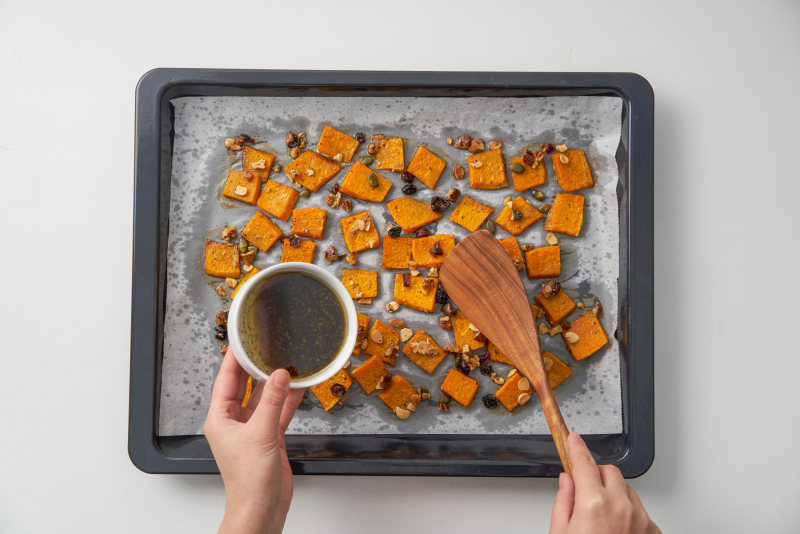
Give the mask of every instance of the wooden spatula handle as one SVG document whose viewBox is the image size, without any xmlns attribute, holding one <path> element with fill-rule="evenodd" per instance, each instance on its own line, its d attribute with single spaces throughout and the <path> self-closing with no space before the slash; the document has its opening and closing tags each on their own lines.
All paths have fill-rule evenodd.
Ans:
<svg viewBox="0 0 800 534">
<path fill-rule="evenodd" d="M 544 386 L 539 385 L 535 385 L 545 415 L 564 470 L 568 474 L 572 474 L 571 465 L 567 450 L 567 438 L 569 433 L 559 408 L 556 402 L 549 384 L 545 382 Z"/>
</svg>

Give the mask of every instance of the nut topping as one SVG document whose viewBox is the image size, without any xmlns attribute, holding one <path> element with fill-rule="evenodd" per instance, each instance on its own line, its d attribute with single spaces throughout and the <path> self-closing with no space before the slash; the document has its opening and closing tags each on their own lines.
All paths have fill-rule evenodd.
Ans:
<svg viewBox="0 0 800 534">
<path fill-rule="evenodd" d="M 399 308 L 399 302 L 398 304 L 395 300 L 388 302 L 385 307 L 387 311 L 392 312 L 397 311 Z M 393 326 L 398 327 L 393 324 L 392 325 L 392 321 L 398 321 L 402 322 L 402 320 L 396 319 L 391 319 L 389 323 Z"/>
<path fill-rule="evenodd" d="M 485 144 L 483 140 L 479 138 L 474 138 L 470 143 L 467 150 L 472 153 L 476 153 L 481 152 L 485 150 Z"/>
<path fill-rule="evenodd" d="M 551 297 L 557 294 L 561 289 L 560 282 L 553 280 L 541 286 L 542 290 L 542 294 L 546 297 Z"/>
<path fill-rule="evenodd" d="M 408 419 L 411 413 L 411 411 L 398 406 L 394 409 L 395 413 L 399 419 L 404 420 Z"/>
<path fill-rule="evenodd" d="M 569 158 L 564 154 L 560 154 L 559 158 L 562 164 L 568 164 L 569 162 Z"/>
<path fill-rule="evenodd" d="M 531 397 L 531 395 L 527 393 L 523 393 L 518 396 L 517 400 L 519 405 L 523 405 L 530 401 Z"/>
<path fill-rule="evenodd" d="M 565 144 L 558 144 L 560 145 L 556 145 L 555 148 L 558 152 L 563 153 L 567 151 L 567 145 Z"/>
<path fill-rule="evenodd" d="M 471 137 L 467 134 L 462 134 L 464 135 L 459 136 L 455 139 L 453 143 L 453 147 L 459 149 L 467 149 L 470 145 L 471 141 Z"/>
<path fill-rule="evenodd" d="M 573 344 L 578 342 L 580 338 L 579 337 L 575 332 L 568 331 L 563 334 L 565 340 L 569 343 Z"/>
<path fill-rule="evenodd" d="M 453 167 L 453 175 L 456 180 L 460 180 L 464 178 L 465 176 L 465 172 L 464 168 L 460 165 L 457 165 Z"/>
<path fill-rule="evenodd" d="M 550 232 L 546 234 L 546 242 L 551 245 L 555 245 L 559 243 L 558 237 L 554 234 L 554 233 Z"/>
<path fill-rule="evenodd" d="M 383 340 L 383 337 L 379 330 L 373 330 L 370 335 L 370 339 L 377 344 L 382 344 Z"/>
<path fill-rule="evenodd" d="M 400 331 L 400 341 L 403 342 L 407 341 L 412 337 L 413 333 L 412 329 L 406 328 L 402 328 Z"/>
<path fill-rule="evenodd" d="M 232 288 L 236 287 L 237 283 L 238 283 L 236 279 L 232 278 L 228 277 L 230 278 L 226 278 L 225 281 L 226 285 L 230 288 Z"/>
<path fill-rule="evenodd" d="M 405 328 L 405 324 L 404 320 L 397 318 L 391 318 L 390 320 L 389 318 L 389 323 L 392 327 L 397 328 Z M 397 304 L 397 303 L 393 301 L 387 304 L 387 308 L 388 308 L 390 304 L 395 303 L 393 304 Z"/>
<path fill-rule="evenodd" d="M 527 392 L 530 388 L 530 384 L 527 378 L 523 378 L 518 381 L 517 385 L 519 390 L 523 392 Z"/>
<path fill-rule="evenodd" d="M 227 225 L 223 229 L 221 234 L 222 240 L 229 241 L 236 237 L 237 231 L 235 227 Z"/>
<path fill-rule="evenodd" d="M 495 150 L 501 148 L 503 145 L 502 141 L 498 140 L 493 140 L 488 145 L 490 150 Z"/>
</svg>

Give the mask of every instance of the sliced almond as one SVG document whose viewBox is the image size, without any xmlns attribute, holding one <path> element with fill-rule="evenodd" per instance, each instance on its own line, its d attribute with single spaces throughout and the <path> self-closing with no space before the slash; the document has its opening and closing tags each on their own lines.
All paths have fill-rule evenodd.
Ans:
<svg viewBox="0 0 800 534">
<path fill-rule="evenodd" d="M 550 232 L 546 234 L 546 242 L 551 245 L 555 245 L 558 244 L 559 240 L 557 236 L 554 233 Z"/>
<path fill-rule="evenodd" d="M 527 393 L 523 393 L 518 396 L 517 400 L 519 405 L 523 405 L 530 401 L 531 397 L 531 395 Z"/>
<path fill-rule="evenodd" d="M 475 168 L 481 168 L 483 165 L 482 161 L 474 160 L 469 163 L 469 165 L 470 167 Z"/>
<path fill-rule="evenodd" d="M 516 374 L 518 372 L 516 368 L 512 368 L 509 372 L 507 376 L 510 378 Z"/>
<path fill-rule="evenodd" d="M 248 191 L 247 187 L 239 185 L 235 187 L 234 193 L 237 195 L 245 195 Z"/>
<path fill-rule="evenodd" d="M 469 345 L 466 344 L 462 346 L 462 353 L 466 354 L 470 352 L 470 350 Z"/>
<path fill-rule="evenodd" d="M 408 419 L 411 413 L 411 411 L 398 406 L 394 410 L 396 415 L 399 419 L 404 420 Z"/>
<path fill-rule="evenodd" d="M 227 278 L 225 279 L 226 285 L 230 288 L 235 288 L 238 283 L 238 281 L 236 279 L 232 278 Z"/>
<path fill-rule="evenodd" d="M 567 164 L 569 163 L 569 159 L 565 154 L 561 154 L 560 153 L 559 158 L 562 164 Z"/>
<path fill-rule="evenodd" d="M 580 338 L 579 337 L 576 333 L 569 331 L 564 333 L 564 339 L 569 343 L 574 343 L 578 342 Z"/>
<path fill-rule="evenodd" d="M 373 330 L 370 335 L 370 339 L 377 344 L 382 344 L 383 340 L 383 337 L 380 331 L 376 330 Z"/>
<path fill-rule="evenodd" d="M 479 332 L 478 328 L 472 323 L 470 322 L 468 326 L 468 328 L 474 332 Z"/>
<path fill-rule="evenodd" d="M 538 330 L 539 334 L 544 334 L 549 332 L 549 328 L 548 327 L 543 320 L 538 323 Z"/>
<path fill-rule="evenodd" d="M 562 153 L 567 151 L 567 145 L 565 144 L 560 144 L 555 147 L 557 151 Z"/>
<path fill-rule="evenodd" d="M 553 361 L 549 356 L 545 355 L 542 359 L 543 359 L 543 363 L 545 370 L 549 372 L 553 366 Z"/>
<path fill-rule="evenodd" d="M 408 328 L 404 328 L 400 330 L 400 342 L 404 342 L 408 340 L 412 337 L 413 333 L 414 332 L 410 329 Z"/>
<path fill-rule="evenodd" d="M 530 384 L 528 380 L 528 379 L 523 377 L 518 381 L 517 385 L 519 390 L 525 392 L 529 390 L 530 388 Z"/>
</svg>

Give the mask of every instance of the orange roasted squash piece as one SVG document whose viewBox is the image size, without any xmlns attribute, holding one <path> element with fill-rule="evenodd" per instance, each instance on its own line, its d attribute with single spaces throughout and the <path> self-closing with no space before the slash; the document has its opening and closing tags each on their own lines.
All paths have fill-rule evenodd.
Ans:
<svg viewBox="0 0 800 534">
<path fill-rule="evenodd" d="M 430 189 L 434 188 L 437 182 L 446 166 L 446 161 L 437 156 L 424 146 L 419 146 L 408 166 L 407 171 L 411 173 Z"/>
<path fill-rule="evenodd" d="M 418 395 L 417 390 L 403 377 L 399 375 L 393 375 L 388 386 L 384 389 L 378 391 L 378 397 L 393 411 L 397 408 L 407 409 L 408 404 L 418 404 L 419 400 L 414 396 Z"/>
<path fill-rule="evenodd" d="M 434 278 L 427 278 L 405 274 L 396 274 L 394 288 L 394 300 L 398 303 L 417 310 L 428 312 L 433 312 L 435 307 L 435 296 L 438 286 L 438 279 Z M 404 283 L 404 276 L 408 283 L 408 287 Z"/>
<path fill-rule="evenodd" d="M 345 243 L 349 251 L 356 253 L 371 249 L 377 248 L 380 243 L 380 237 L 369 212 L 362 212 L 339 220 L 341 226 Z"/>
<path fill-rule="evenodd" d="M 292 246 L 292 238 L 285 238 L 283 242 L 283 246 L 281 259 L 281 263 L 292 262 L 298 262 L 313 263 L 313 260 L 317 244 L 312 240 L 300 240 L 299 237 L 296 241 L 297 246 Z"/>
<path fill-rule="evenodd" d="M 512 200 L 510 207 L 507 203 L 495 220 L 496 224 L 515 236 L 520 234 L 527 228 L 545 216 L 519 195 Z M 522 215 L 518 219 L 514 219 L 514 211 Z"/>
<path fill-rule="evenodd" d="M 440 387 L 441 391 L 460 404 L 465 407 L 469 406 L 473 400 L 480 386 L 479 382 L 455 369 L 451 368 Z"/>
<path fill-rule="evenodd" d="M 399 348 L 400 334 L 387 324 L 376 319 L 367 335 L 368 345 L 364 352 L 372 356 L 377 356 L 385 363 L 394 366 Z"/>
<path fill-rule="evenodd" d="M 304 237 L 319 239 L 323 237 L 328 213 L 327 210 L 319 208 L 297 208 L 292 211 L 292 221 L 291 232 L 296 235 Z"/>
<path fill-rule="evenodd" d="M 260 175 L 262 181 L 267 180 L 274 164 L 275 156 L 267 152 L 255 148 L 249 145 L 242 146 L 242 165 L 244 173 L 249 171 Z"/>
<path fill-rule="evenodd" d="M 404 354 L 414 363 L 431 375 L 447 355 L 444 350 L 440 347 L 432 337 L 422 330 L 418 330 L 407 342 L 402 349 Z"/>
<path fill-rule="evenodd" d="M 387 269 L 407 269 L 412 256 L 412 241 L 415 239 L 408 237 L 398 237 L 394 238 L 385 234 L 383 238 L 382 255 L 382 268 Z"/>
<path fill-rule="evenodd" d="M 432 210 L 429 204 L 406 196 L 392 200 L 387 203 L 387 207 L 395 222 L 405 231 L 411 233 L 432 222 L 439 220 L 443 215 Z"/>
<path fill-rule="evenodd" d="M 576 237 L 578 236 L 582 227 L 583 219 L 584 197 L 581 195 L 565 193 L 563 194 L 557 194 L 545 222 L 544 229 L 547 231 L 560 233 Z"/>
<path fill-rule="evenodd" d="M 509 411 L 513 410 L 521 404 L 519 400 L 529 401 L 534 392 L 533 388 L 528 380 L 519 372 L 514 372 L 511 376 L 510 375 L 495 394 L 495 398 Z"/>
<path fill-rule="evenodd" d="M 351 297 L 355 299 L 376 297 L 378 289 L 377 284 L 377 271 L 370 270 L 348 269 L 342 269 L 342 282 Z"/>
<path fill-rule="evenodd" d="M 266 216 L 262 213 L 257 211 L 241 232 L 242 237 L 243 237 L 263 252 L 267 252 L 282 236 L 282 230 Z"/>
<path fill-rule="evenodd" d="M 324 157 L 308 149 L 292 162 L 286 165 L 284 169 L 287 176 L 290 180 L 297 182 L 311 191 L 316 192 L 330 180 L 342 168 L 339 164 Z"/>
<path fill-rule="evenodd" d="M 477 231 L 486 221 L 493 212 L 494 209 L 475 200 L 465 195 L 461 201 L 450 216 L 451 221 L 465 228 L 471 232 Z"/>
<path fill-rule="evenodd" d="M 589 165 L 583 150 L 567 150 L 563 155 L 567 158 L 568 162 L 564 164 L 561 159 L 561 153 L 554 152 L 551 156 L 555 173 L 559 184 L 563 190 L 569 192 L 585 188 L 593 187 L 594 183 Z"/>
<path fill-rule="evenodd" d="M 527 275 L 529 279 L 555 278 L 560 276 L 561 270 L 560 246 L 557 245 L 553 246 L 549 246 L 533 249 L 525 253 L 525 262 L 527 269 Z"/>
<path fill-rule="evenodd" d="M 549 297 L 545 297 L 541 292 L 533 299 L 542 309 L 548 322 L 554 326 L 560 324 L 576 308 L 576 304 L 567 294 L 562 288 L 557 293 Z"/>
<path fill-rule="evenodd" d="M 317 145 L 317 152 L 338 161 L 351 162 L 356 151 L 360 145 L 359 141 L 352 137 L 327 125 L 326 124 Z"/>
<path fill-rule="evenodd" d="M 551 389 L 556 387 L 572 374 L 571 368 L 564 362 L 548 351 L 543 351 L 542 356 L 543 364 L 548 377 L 548 381 Z"/>
<path fill-rule="evenodd" d="M 440 267 L 448 254 L 452 251 L 455 246 L 455 237 L 451 234 L 438 234 L 414 239 L 412 245 L 412 252 L 413 258 L 418 267 Z"/>
<path fill-rule="evenodd" d="M 501 148 L 471 155 L 468 160 L 470 187 L 477 189 L 498 189 L 508 186 L 507 177 L 505 164 Z"/>
<path fill-rule="evenodd" d="M 345 369 L 341 369 L 332 377 L 323 383 L 310 387 L 311 391 L 321 404 L 326 412 L 339 403 L 341 398 L 334 395 L 332 386 L 336 384 L 343 386 L 346 393 L 352 385 L 353 380 L 349 374 Z"/>
<path fill-rule="evenodd" d="M 375 391 L 386 375 L 390 374 L 387 369 L 383 361 L 377 356 L 372 356 L 352 371 L 352 376 L 359 384 L 366 395 L 369 395 Z"/>
<path fill-rule="evenodd" d="M 366 201 L 375 202 L 381 202 L 384 200 L 392 186 L 392 182 L 381 176 L 359 161 L 357 161 L 352 166 L 341 185 L 340 190 L 343 194 Z M 374 187 L 370 183 L 370 179 L 374 175 Z"/>
<path fill-rule="evenodd" d="M 236 244 L 211 241 L 206 241 L 205 246 L 205 271 L 208 275 L 221 278 L 239 278 L 240 274 L 239 251 Z"/>
<path fill-rule="evenodd" d="M 504 239 L 500 239 L 499 242 L 507 252 L 513 263 L 516 269 L 520 271 L 526 268 L 522 253 L 516 238 L 512 236 Z"/>
<path fill-rule="evenodd" d="M 460 311 L 451 317 L 451 321 L 456 342 L 457 348 L 461 351 L 465 345 L 472 351 L 485 346 L 487 342 L 476 339 L 476 337 L 479 332 L 469 326 L 472 325 L 471 321 Z"/>
<path fill-rule="evenodd" d="M 601 323 L 595 313 L 588 311 L 565 326 L 562 336 L 570 352 L 576 360 L 582 360 L 590 356 L 599 350 L 607 343 L 608 339 Z"/>
<path fill-rule="evenodd" d="M 379 170 L 388 170 L 396 172 L 402 171 L 405 167 L 403 141 L 402 138 L 396 137 L 376 142 L 379 148 L 378 152 L 374 155 L 375 168 Z"/>
<path fill-rule="evenodd" d="M 273 180 L 268 180 L 257 202 L 257 206 L 265 212 L 282 220 L 287 221 L 299 197 L 298 191 L 290 187 Z"/>
<path fill-rule="evenodd" d="M 260 193 L 262 181 L 260 174 L 249 173 L 246 178 L 244 171 L 229 170 L 223 192 L 224 196 L 245 202 L 249 204 L 255 205 Z"/>
<path fill-rule="evenodd" d="M 538 163 L 535 167 L 531 167 L 524 162 L 522 157 L 510 159 L 510 166 L 517 164 L 521 165 L 524 170 L 520 173 L 515 172 L 511 166 L 511 171 L 514 188 L 517 192 L 522 192 L 535 187 L 540 186 L 546 183 L 546 168 L 543 162 Z"/>
<path fill-rule="evenodd" d="M 352 351 L 352 355 L 357 356 L 361 355 L 362 349 L 362 343 L 366 338 L 369 325 L 370 321 L 370 317 L 357 311 L 357 325 L 358 329 L 357 334 L 356 343 Z"/>
</svg>

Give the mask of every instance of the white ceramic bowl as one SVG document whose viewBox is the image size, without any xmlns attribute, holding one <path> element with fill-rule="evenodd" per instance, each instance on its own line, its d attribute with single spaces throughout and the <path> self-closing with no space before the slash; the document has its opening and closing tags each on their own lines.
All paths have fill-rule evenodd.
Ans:
<svg viewBox="0 0 800 534">
<path fill-rule="evenodd" d="M 290 383 L 291 388 L 303 388 L 321 383 L 330 378 L 343 367 L 350 357 L 356 341 L 357 333 L 357 317 L 355 307 L 351 297 L 341 282 L 327 270 L 309 263 L 294 262 L 276 264 L 261 271 L 249 279 L 238 291 L 229 311 L 228 322 L 228 333 L 230 345 L 238 362 L 244 370 L 254 378 L 266 380 L 269 376 L 256 366 L 247 355 L 241 340 L 240 327 L 242 308 L 251 290 L 259 285 L 259 281 L 279 273 L 288 272 L 297 272 L 306 274 L 322 282 L 336 294 L 345 309 L 347 328 L 345 339 L 341 350 L 331 362 L 320 371 L 307 377 L 293 378 Z"/>
</svg>

